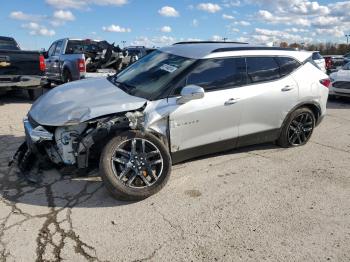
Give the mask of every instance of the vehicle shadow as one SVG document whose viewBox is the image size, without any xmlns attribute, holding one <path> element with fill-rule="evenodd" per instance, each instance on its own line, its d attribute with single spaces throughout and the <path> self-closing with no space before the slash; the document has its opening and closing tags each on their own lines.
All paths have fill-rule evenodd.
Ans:
<svg viewBox="0 0 350 262">
<path fill-rule="evenodd" d="M 118 201 L 110 196 L 103 184 L 96 170 L 91 171 L 85 176 L 79 176 L 72 172 L 61 172 L 54 168 L 42 172 L 37 174 L 41 180 L 39 183 L 35 184 L 29 182 L 22 177 L 16 164 L 8 167 L 8 164 L 19 145 L 24 141 L 24 137 L 17 137 L 10 135 L 0 135 L 0 198 L 5 199 L 13 204 L 24 204 L 34 206 L 44 206 L 59 208 L 87 208 L 110 207 L 133 204 L 137 202 L 130 202 Z M 256 145 L 203 156 L 177 164 L 176 166 L 193 161 L 215 157 L 254 151 L 260 150 L 283 149 L 271 143 Z"/>
<path fill-rule="evenodd" d="M 350 109 L 350 98 L 344 97 L 341 97 L 337 98 L 329 98 L 328 101 L 327 105 L 327 109 Z"/>
<path fill-rule="evenodd" d="M 9 91 L 3 94 L 0 94 L 0 106 L 3 105 L 13 103 L 26 103 L 24 104 L 32 103 L 32 102 L 29 98 L 28 93 L 22 90 L 17 90 L 13 91 Z"/>
<path fill-rule="evenodd" d="M 9 163 L 17 149 L 24 141 L 24 137 L 17 137 L 10 135 L 0 135 L 0 197 L 11 204 L 24 204 L 34 206 L 52 207 L 59 208 L 87 208 L 110 207 L 133 204 L 134 202 L 119 201 L 111 197 L 105 188 L 96 170 L 91 171 L 85 176 L 80 176 L 72 172 L 67 172 L 62 173 L 54 168 L 35 173 L 40 179 L 38 183 L 32 183 L 27 181 L 23 176 L 15 163 L 9 166 Z"/>
</svg>

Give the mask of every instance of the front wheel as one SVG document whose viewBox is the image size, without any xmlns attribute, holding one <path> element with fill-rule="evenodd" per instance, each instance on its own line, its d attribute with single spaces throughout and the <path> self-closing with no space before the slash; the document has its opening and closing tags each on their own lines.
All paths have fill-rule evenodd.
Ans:
<svg viewBox="0 0 350 262">
<path fill-rule="evenodd" d="M 316 123 L 315 117 L 313 112 L 308 108 L 304 107 L 298 109 L 291 113 L 289 117 L 286 121 L 282 129 L 279 139 L 277 140 L 277 144 L 283 147 L 294 147 L 303 145 L 307 143 L 311 137 Z"/>
<path fill-rule="evenodd" d="M 161 141 L 151 134 L 146 134 L 136 131 L 127 131 L 110 140 L 103 150 L 100 160 L 100 175 L 108 191 L 116 198 L 120 200 L 139 200 L 144 199 L 156 193 L 165 185 L 169 178 L 171 170 L 171 159 L 168 151 Z"/>
</svg>

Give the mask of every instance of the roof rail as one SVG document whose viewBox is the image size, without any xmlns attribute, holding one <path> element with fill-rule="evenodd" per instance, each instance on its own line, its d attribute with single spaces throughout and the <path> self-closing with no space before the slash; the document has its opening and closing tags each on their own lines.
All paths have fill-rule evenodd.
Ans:
<svg viewBox="0 0 350 262">
<path fill-rule="evenodd" d="M 184 41 L 182 42 L 178 42 L 173 44 L 173 45 L 186 44 L 198 44 L 215 43 L 232 44 L 249 44 L 245 42 L 225 41 L 227 42 L 223 41 Z"/>
<path fill-rule="evenodd" d="M 265 46 L 267 47 L 261 46 L 249 46 L 245 47 L 244 46 L 240 47 L 229 47 L 219 48 L 212 51 L 211 53 L 221 52 L 234 51 L 238 51 L 255 50 L 274 50 L 291 51 L 296 51 L 296 49 L 292 48 L 271 47 Z"/>
</svg>

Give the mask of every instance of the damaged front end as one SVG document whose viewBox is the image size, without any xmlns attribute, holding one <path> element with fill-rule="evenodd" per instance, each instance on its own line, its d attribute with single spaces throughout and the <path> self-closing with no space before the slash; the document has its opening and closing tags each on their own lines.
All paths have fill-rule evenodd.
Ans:
<svg viewBox="0 0 350 262">
<path fill-rule="evenodd" d="M 25 130 L 26 142 L 21 145 L 14 156 L 10 164 L 16 163 L 20 171 L 20 176 L 30 182 L 35 183 L 40 182 L 40 174 L 43 169 L 54 167 L 75 173 L 79 175 L 86 174 L 89 169 L 97 166 L 99 161 L 99 157 L 104 145 L 108 142 L 110 138 L 126 130 L 139 130 L 143 132 L 155 132 L 150 129 L 146 130 L 145 117 L 145 110 L 147 103 L 145 103 L 143 107 L 137 110 L 115 114 L 79 123 L 59 127 L 43 126 L 37 123 L 30 115 L 23 121 Z M 158 134 L 159 138 L 164 134 Z"/>
<path fill-rule="evenodd" d="M 143 114 L 138 111 L 119 114 L 75 125 L 71 125 L 59 127 L 44 127 L 35 122 L 30 116 L 23 120 L 26 137 L 26 141 L 19 147 L 10 164 L 16 162 L 19 168 L 21 177 L 31 182 L 37 182 L 41 180 L 38 176 L 41 169 L 48 166 L 65 167 L 70 167 L 80 173 L 84 173 L 90 165 L 90 161 L 94 160 L 98 161 L 98 157 L 103 145 L 108 137 L 124 130 L 140 128 L 143 121 Z M 33 169 L 36 169 L 33 173 Z"/>
</svg>

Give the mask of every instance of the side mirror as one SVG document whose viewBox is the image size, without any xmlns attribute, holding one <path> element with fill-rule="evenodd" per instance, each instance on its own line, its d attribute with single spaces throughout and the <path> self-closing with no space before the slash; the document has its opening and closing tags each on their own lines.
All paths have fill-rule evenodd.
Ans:
<svg viewBox="0 0 350 262">
<path fill-rule="evenodd" d="M 177 104 L 184 104 L 192 100 L 195 100 L 203 98 L 205 94 L 205 92 L 203 88 L 199 86 L 195 85 L 190 85 L 183 87 L 183 89 L 181 91 L 181 97 L 177 99 Z"/>
<path fill-rule="evenodd" d="M 48 53 L 49 52 L 45 51 L 42 53 L 45 59 L 49 58 L 48 57 Z"/>
</svg>

